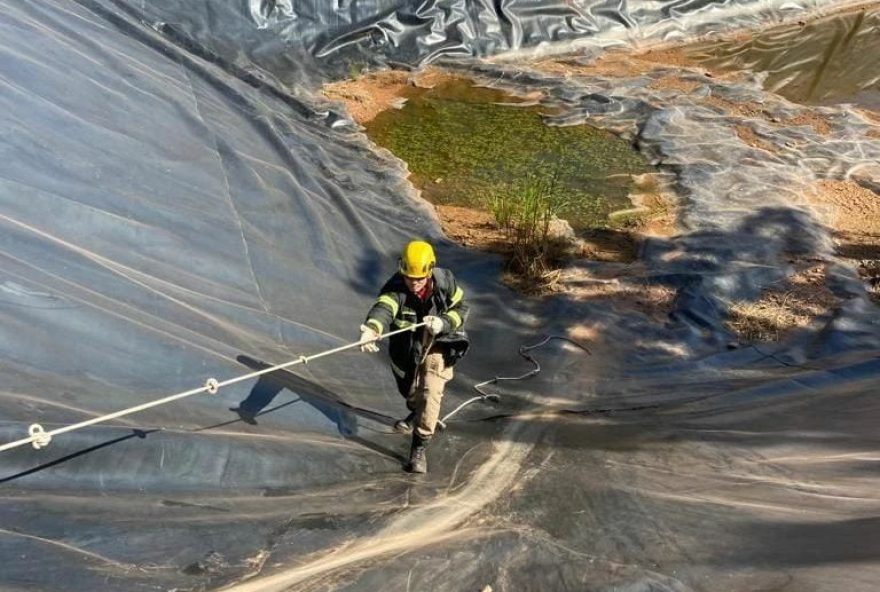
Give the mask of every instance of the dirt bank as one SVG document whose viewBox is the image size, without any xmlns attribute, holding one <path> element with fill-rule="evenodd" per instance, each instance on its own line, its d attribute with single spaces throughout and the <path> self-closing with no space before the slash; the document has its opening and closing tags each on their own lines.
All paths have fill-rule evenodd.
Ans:
<svg viewBox="0 0 880 592">
<path fill-rule="evenodd" d="M 433 67 L 428 67 L 417 72 L 387 71 L 368 73 L 355 79 L 343 80 L 325 85 L 322 92 L 329 99 L 342 102 L 353 119 L 359 124 L 363 124 L 373 119 L 377 114 L 398 104 L 406 98 L 408 89 L 413 87 L 430 88 L 442 82 L 457 78 L 449 73 Z"/>
<path fill-rule="evenodd" d="M 804 197 L 821 221 L 832 230 L 838 254 L 852 263 L 866 282 L 874 300 L 880 303 L 880 195 L 852 180 L 823 180 L 818 182 L 806 192 Z"/>
</svg>

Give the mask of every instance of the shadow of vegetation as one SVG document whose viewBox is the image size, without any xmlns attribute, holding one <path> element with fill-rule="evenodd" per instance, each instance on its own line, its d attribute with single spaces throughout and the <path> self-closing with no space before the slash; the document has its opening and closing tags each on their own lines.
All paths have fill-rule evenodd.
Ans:
<svg viewBox="0 0 880 592">
<path fill-rule="evenodd" d="M 640 242 L 640 259 L 627 266 L 584 260 L 576 266 L 586 269 L 592 277 L 573 285 L 580 288 L 596 286 L 595 290 L 577 290 L 557 296 L 572 307 L 604 302 L 621 311 L 636 310 L 661 321 L 664 327 L 678 332 L 663 331 L 646 323 L 644 318 L 632 318 L 627 313 L 597 318 L 596 322 L 615 323 L 611 330 L 622 330 L 657 342 L 642 352 L 648 356 L 668 352 L 670 347 L 707 345 L 715 347 L 728 343 L 731 335 L 725 324 L 730 314 L 730 302 L 754 302 L 761 298 L 762 291 L 785 277 L 793 259 L 827 256 L 829 245 L 827 233 L 809 214 L 796 209 L 769 207 L 760 209 L 746 216 L 734 228 L 701 230 L 669 238 L 649 237 Z M 596 234 L 612 246 L 632 239 L 626 231 L 607 231 Z M 607 327 L 597 326 L 599 332 Z"/>
<path fill-rule="evenodd" d="M 837 253 L 842 257 L 849 259 L 856 268 L 860 277 L 869 286 L 869 294 L 873 301 L 880 303 L 880 235 L 873 235 L 869 241 L 861 242 L 852 242 L 840 241 L 837 246 Z"/>
<path fill-rule="evenodd" d="M 880 260 L 880 235 L 876 237 L 876 244 L 849 242 L 842 242 L 837 245 L 837 253 L 841 256 L 845 258 L 857 260 Z"/>
<path fill-rule="evenodd" d="M 587 247 L 592 251 L 584 254 L 592 260 L 606 262 L 631 263 L 638 258 L 641 240 L 639 236 L 633 231 L 607 228 L 598 228 L 578 232 L 577 236 L 587 243 Z"/>
</svg>

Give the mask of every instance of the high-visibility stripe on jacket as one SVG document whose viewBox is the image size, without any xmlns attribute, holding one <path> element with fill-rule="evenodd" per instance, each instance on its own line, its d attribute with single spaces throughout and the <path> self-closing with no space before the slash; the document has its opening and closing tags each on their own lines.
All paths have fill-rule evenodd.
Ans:
<svg viewBox="0 0 880 592">
<path fill-rule="evenodd" d="M 467 320 L 469 307 L 466 302 L 464 289 L 458 285 L 452 272 L 443 268 L 434 268 L 432 276 L 433 287 L 430 296 L 424 301 L 409 291 L 401 274 L 397 272 L 383 285 L 376 300 L 368 313 L 364 324 L 372 327 L 381 334 L 391 330 L 398 330 L 421 322 L 425 316 L 432 315 L 443 319 L 443 331 L 433 339 L 436 345 L 446 350 L 453 363 L 467 351 L 469 343 L 464 327 Z M 424 326 L 413 333 L 406 332 L 391 337 L 389 348 L 393 363 L 402 370 L 409 370 L 421 357 L 421 349 Z"/>
</svg>

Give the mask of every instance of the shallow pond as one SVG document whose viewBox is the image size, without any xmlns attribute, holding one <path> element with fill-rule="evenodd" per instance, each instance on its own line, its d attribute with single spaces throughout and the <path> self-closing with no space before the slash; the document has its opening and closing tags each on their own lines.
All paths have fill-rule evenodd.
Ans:
<svg viewBox="0 0 880 592">
<path fill-rule="evenodd" d="M 465 80 L 453 80 L 429 89 L 409 87 L 404 107 L 383 112 L 366 125 L 368 136 L 408 163 L 413 183 L 422 190 L 425 198 L 434 203 L 487 208 L 493 196 L 501 194 L 514 195 L 527 192 L 537 181 L 551 186 L 559 217 L 567 219 L 575 229 L 604 227 L 610 212 L 632 207 L 628 196 L 633 185 L 632 175 L 648 172 L 651 168 L 629 144 L 610 133 L 585 125 L 558 127 L 545 125 L 542 108 L 527 104 L 498 90 L 478 87 Z"/>
</svg>

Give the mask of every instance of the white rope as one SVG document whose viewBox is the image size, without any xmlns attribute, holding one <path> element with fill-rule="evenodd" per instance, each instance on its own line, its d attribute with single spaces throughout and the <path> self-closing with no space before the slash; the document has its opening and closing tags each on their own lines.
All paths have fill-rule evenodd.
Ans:
<svg viewBox="0 0 880 592">
<path fill-rule="evenodd" d="M 442 429 L 446 429 L 448 420 L 454 416 L 460 411 L 471 404 L 478 401 L 486 401 L 498 404 L 501 398 L 501 394 L 488 392 L 483 387 L 503 381 L 519 381 L 536 375 L 541 372 L 541 367 L 537 360 L 527 352 L 543 346 L 552 340 L 556 339 L 566 341 L 576 346 L 591 355 L 590 351 L 587 347 L 568 337 L 551 335 L 541 341 L 530 346 L 520 346 L 518 353 L 534 365 L 533 369 L 519 376 L 507 377 L 496 376 L 493 378 L 477 384 L 473 387 L 480 395 L 471 398 L 463 402 L 450 412 L 438 420 L 438 426 Z"/>
<path fill-rule="evenodd" d="M 299 364 L 305 364 L 312 360 L 335 354 L 361 345 L 370 341 L 378 341 L 403 332 L 414 331 L 426 323 L 417 323 L 406 328 L 386 333 L 372 340 L 355 342 L 309 356 L 299 356 L 297 359 L 223 381 L 219 381 L 215 378 L 209 378 L 202 387 L 186 391 L 153 401 L 81 422 L 46 432 L 40 424 L 32 424 L 29 428 L 29 437 L 8 443 L 0 446 L 0 452 L 16 448 L 31 443 L 36 450 L 48 446 L 54 436 L 84 428 L 96 424 L 132 414 L 137 412 L 185 398 L 206 392 L 213 394 L 217 393 L 220 388 L 272 372 Z"/>
</svg>

